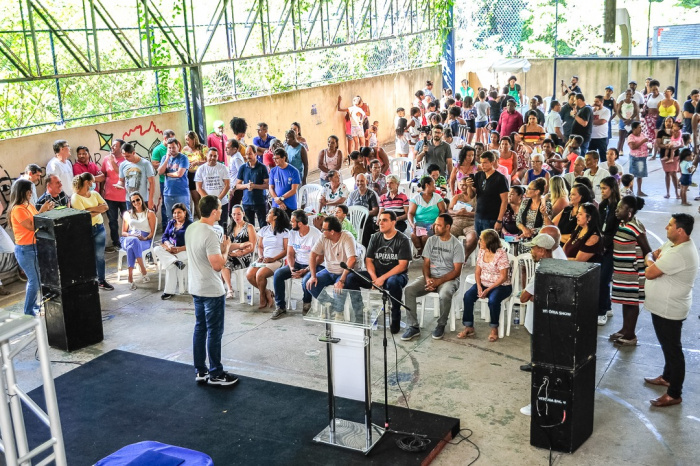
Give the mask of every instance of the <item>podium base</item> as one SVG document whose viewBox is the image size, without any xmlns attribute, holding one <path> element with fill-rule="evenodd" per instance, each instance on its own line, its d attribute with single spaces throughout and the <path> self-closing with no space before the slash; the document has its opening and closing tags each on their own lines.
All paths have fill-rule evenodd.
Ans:
<svg viewBox="0 0 700 466">
<path fill-rule="evenodd" d="M 361 452 L 366 455 L 381 439 L 385 432 L 385 429 L 372 423 L 368 433 L 365 424 L 339 419 L 335 419 L 335 432 L 333 432 L 330 425 L 314 437 L 315 442 L 322 443 Z"/>
</svg>

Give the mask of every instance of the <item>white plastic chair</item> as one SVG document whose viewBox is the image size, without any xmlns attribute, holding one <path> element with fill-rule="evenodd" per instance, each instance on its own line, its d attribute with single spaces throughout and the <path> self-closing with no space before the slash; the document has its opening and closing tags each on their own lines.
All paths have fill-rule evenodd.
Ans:
<svg viewBox="0 0 700 466">
<path fill-rule="evenodd" d="M 142 258 L 145 264 L 147 254 L 152 253 L 154 248 L 154 244 L 158 223 L 159 214 L 156 214 L 154 229 L 153 228 L 154 233 L 151 239 L 150 247 L 142 252 Z M 127 253 L 123 248 L 120 248 L 118 253 L 117 276 L 117 281 L 121 280 L 120 279 L 121 273 L 123 266 L 123 259 L 126 259 Z M 153 253 L 153 255 L 155 260 L 155 256 Z"/>
<path fill-rule="evenodd" d="M 458 277 L 459 285 L 457 290 L 454 294 L 453 293 L 449 318 L 451 331 L 456 331 L 456 317 L 461 309 L 460 304 L 465 291 L 465 274 L 463 273 Z M 435 318 L 439 318 L 439 294 L 436 292 L 432 292 L 417 298 L 417 305 L 421 306 L 421 314 L 419 320 L 419 327 L 423 328 L 423 322 L 426 310 L 426 299 L 432 299 L 433 309 Z"/>
<path fill-rule="evenodd" d="M 517 270 L 517 275 L 513 273 L 513 292 L 509 302 L 509 314 L 512 315 L 512 311 L 515 304 L 518 304 L 520 309 L 520 321 L 524 323 L 527 306 L 521 305 L 518 299 L 521 292 L 534 277 L 535 271 L 535 263 L 530 252 L 519 255 L 515 258 L 514 269 Z"/>
<path fill-rule="evenodd" d="M 165 279 L 167 282 L 168 275 L 171 271 L 171 268 L 163 269 L 162 262 L 155 257 L 156 261 L 156 267 L 158 270 L 158 286 L 157 290 L 161 291 L 162 275 L 163 270 L 165 270 Z M 188 283 L 187 274 L 185 274 L 182 283 L 179 282 L 180 294 L 185 294 L 188 289 Z M 183 262 L 187 265 L 187 258 Z"/>
<path fill-rule="evenodd" d="M 369 210 L 362 206 L 349 206 L 348 218 L 357 232 L 357 242 L 362 242 L 363 234 L 366 223 L 369 216 Z"/>
<path fill-rule="evenodd" d="M 401 184 L 408 183 L 412 178 L 412 174 L 413 170 L 411 169 L 411 173 L 409 173 L 409 167 L 414 167 L 411 161 L 408 157 L 396 157 L 390 159 L 390 169 L 391 173 L 399 177 Z"/>
<path fill-rule="evenodd" d="M 298 196 L 299 206 L 302 208 L 312 207 L 313 211 L 318 213 L 320 210 L 320 197 L 323 191 L 323 187 L 321 185 L 311 184 L 307 184 L 300 187 L 298 192 Z"/>
</svg>

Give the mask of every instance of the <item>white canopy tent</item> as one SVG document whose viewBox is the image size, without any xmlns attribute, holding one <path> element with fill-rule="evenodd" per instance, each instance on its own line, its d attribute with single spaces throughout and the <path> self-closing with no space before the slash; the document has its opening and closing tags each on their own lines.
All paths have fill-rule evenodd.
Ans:
<svg viewBox="0 0 700 466">
<path fill-rule="evenodd" d="M 502 81 L 504 84 L 510 76 L 517 73 L 523 75 L 522 89 L 523 95 L 523 100 L 521 103 L 520 112 L 528 108 L 529 99 L 526 92 L 527 74 L 531 68 L 531 64 L 526 58 L 503 58 L 493 62 L 489 68 L 489 72 L 493 73 L 497 84 L 501 87 L 506 84 L 501 85 Z"/>
</svg>

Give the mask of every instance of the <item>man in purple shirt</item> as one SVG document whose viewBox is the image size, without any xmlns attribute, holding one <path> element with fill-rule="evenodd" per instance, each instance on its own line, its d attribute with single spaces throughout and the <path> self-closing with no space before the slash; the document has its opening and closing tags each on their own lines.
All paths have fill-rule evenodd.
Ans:
<svg viewBox="0 0 700 466">
<path fill-rule="evenodd" d="M 501 113 L 496 130 L 500 135 L 509 135 L 513 132 L 518 132 L 523 124 L 523 117 L 516 109 L 516 104 L 515 100 L 511 99 L 507 103 L 507 111 Z"/>
</svg>

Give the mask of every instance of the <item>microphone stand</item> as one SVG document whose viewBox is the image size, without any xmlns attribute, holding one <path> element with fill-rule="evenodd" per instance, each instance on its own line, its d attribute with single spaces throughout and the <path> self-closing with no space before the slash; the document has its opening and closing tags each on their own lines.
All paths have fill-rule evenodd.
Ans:
<svg viewBox="0 0 700 466">
<path fill-rule="evenodd" d="M 353 274 L 378 291 L 382 294 L 382 298 L 383 304 L 382 309 L 382 313 L 384 317 L 383 328 L 384 375 L 384 386 L 385 401 L 384 405 L 385 417 L 385 432 L 404 435 L 415 436 L 426 438 L 427 435 L 398 431 L 390 429 L 390 420 L 388 412 L 388 363 L 387 348 L 388 344 L 386 319 L 387 315 L 387 301 L 390 299 L 408 311 L 410 309 L 399 300 L 395 298 L 386 290 L 382 287 L 375 284 L 369 279 L 349 268 L 345 262 L 341 262 L 340 267 Z M 398 373 L 397 375 L 397 384 L 398 382 Z"/>
</svg>

